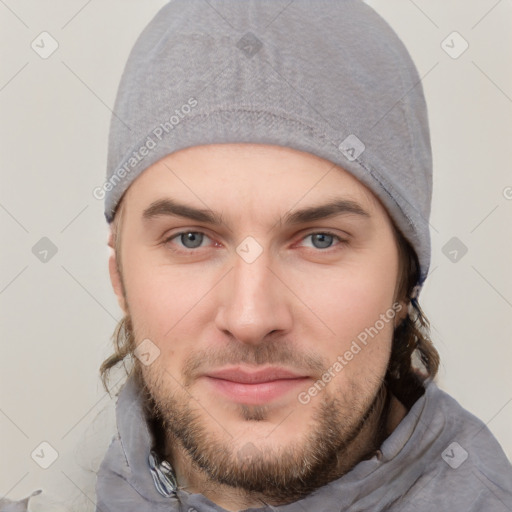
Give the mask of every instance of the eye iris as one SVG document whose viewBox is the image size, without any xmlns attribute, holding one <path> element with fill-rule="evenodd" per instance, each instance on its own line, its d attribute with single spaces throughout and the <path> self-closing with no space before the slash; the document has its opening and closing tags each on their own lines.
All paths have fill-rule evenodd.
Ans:
<svg viewBox="0 0 512 512">
<path fill-rule="evenodd" d="M 181 240 L 185 247 L 190 248 L 195 248 L 200 246 L 202 241 L 202 234 L 197 232 L 188 232 L 186 233 L 181 235 Z M 191 246 L 186 244 L 185 241 L 187 242 L 191 242 L 192 244 Z"/>
<path fill-rule="evenodd" d="M 200 246 L 203 238 L 203 234 L 198 232 L 188 232 L 180 235 L 181 240 L 185 247 L 190 248 L 196 248 Z M 317 233 L 312 235 L 313 245 L 318 248 L 326 248 L 331 245 L 333 240 L 333 236 L 325 233 Z M 190 241 L 191 245 L 187 245 Z"/>
<path fill-rule="evenodd" d="M 313 234 L 312 237 L 313 243 L 315 246 L 315 241 L 319 241 L 321 246 L 317 248 L 325 248 L 330 246 L 332 242 L 333 236 L 328 234 L 323 233 L 319 233 L 317 234 Z"/>
</svg>

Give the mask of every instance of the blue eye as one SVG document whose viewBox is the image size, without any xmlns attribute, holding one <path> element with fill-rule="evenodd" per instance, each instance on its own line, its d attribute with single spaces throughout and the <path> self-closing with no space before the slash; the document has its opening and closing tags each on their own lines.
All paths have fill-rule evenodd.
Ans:
<svg viewBox="0 0 512 512">
<path fill-rule="evenodd" d="M 328 248 L 332 245 L 334 238 L 339 238 L 334 235 L 327 233 L 320 232 L 318 233 L 312 233 L 303 238 L 306 239 L 310 237 L 315 248 L 324 249 Z M 314 244 L 318 242 L 318 246 Z"/>
<path fill-rule="evenodd" d="M 173 248 L 174 251 L 178 253 L 187 253 L 194 252 L 194 249 L 198 249 L 202 247 L 207 247 L 202 245 L 203 242 L 210 239 L 205 233 L 196 231 L 182 231 L 171 236 L 164 240 L 164 244 L 167 244 L 178 238 L 179 241 L 178 248 Z M 348 244 L 348 241 L 333 233 L 320 231 L 322 232 L 313 232 L 302 237 L 301 242 L 309 238 L 311 239 L 312 245 L 308 246 L 321 251 L 325 251 L 333 247 L 334 241 L 337 240 L 341 246 Z"/>
<path fill-rule="evenodd" d="M 186 232 L 181 232 L 167 240 L 169 241 L 175 238 L 179 238 L 180 241 L 186 249 L 194 249 L 200 247 L 203 240 L 206 235 L 204 233 L 192 231 Z"/>
</svg>

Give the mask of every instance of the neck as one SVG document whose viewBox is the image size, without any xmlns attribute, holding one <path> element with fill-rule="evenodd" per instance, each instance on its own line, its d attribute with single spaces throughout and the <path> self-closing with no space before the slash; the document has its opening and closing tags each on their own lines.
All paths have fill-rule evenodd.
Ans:
<svg viewBox="0 0 512 512">
<path fill-rule="evenodd" d="M 384 386 L 355 434 L 337 455 L 337 462 L 327 473 L 320 475 L 316 487 L 320 487 L 339 478 L 348 472 L 359 462 L 370 458 L 374 455 L 383 442 L 393 431 L 407 413 L 406 408 Z M 171 462 L 176 474 L 177 480 L 181 488 L 191 493 L 200 493 L 214 503 L 228 511 L 237 511 L 252 507 L 256 508 L 265 505 L 278 506 L 298 500 L 304 496 L 291 496 L 284 502 L 271 502 L 268 497 L 225 485 L 212 480 L 204 471 L 197 467 L 179 441 L 168 430 L 165 434 L 165 453 L 167 460 Z"/>
</svg>

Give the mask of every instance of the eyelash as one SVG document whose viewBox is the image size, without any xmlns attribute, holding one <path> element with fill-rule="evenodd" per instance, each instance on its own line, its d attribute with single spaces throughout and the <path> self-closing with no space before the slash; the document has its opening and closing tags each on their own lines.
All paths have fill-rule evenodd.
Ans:
<svg viewBox="0 0 512 512">
<path fill-rule="evenodd" d="M 304 235 L 301 239 L 301 241 L 313 235 L 317 234 L 321 234 L 331 236 L 339 241 L 338 245 L 342 247 L 348 245 L 349 241 L 332 232 L 328 231 L 314 231 Z M 176 233 L 171 236 L 166 238 L 161 244 L 166 245 L 172 240 L 179 237 L 184 234 L 191 233 L 201 234 L 209 238 L 207 234 L 201 231 L 188 230 Z M 205 247 L 199 247 L 194 249 L 171 249 L 175 252 L 179 254 L 189 254 L 195 252 Z M 316 249 L 317 252 L 329 253 L 337 249 L 334 247 L 330 247 L 325 249 Z M 313 246 L 311 249 L 316 250 Z"/>
</svg>

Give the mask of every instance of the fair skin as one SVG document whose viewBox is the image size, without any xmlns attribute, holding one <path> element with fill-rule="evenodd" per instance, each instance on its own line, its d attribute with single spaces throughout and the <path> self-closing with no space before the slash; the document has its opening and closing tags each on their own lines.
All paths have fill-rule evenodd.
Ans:
<svg viewBox="0 0 512 512">
<path fill-rule="evenodd" d="M 112 253 L 109 264 L 111 280 L 122 310 L 131 317 L 136 344 L 148 338 L 160 353 L 147 367 L 135 359 L 166 430 L 163 454 L 173 464 L 180 486 L 190 493 L 201 493 L 224 509 L 233 511 L 291 502 L 345 473 L 362 459 L 369 456 L 407 413 L 396 397 L 391 397 L 389 413 L 383 421 L 386 390 L 382 385 L 390 355 L 393 329 L 408 311 L 404 302 L 397 302 L 398 251 L 390 220 L 383 206 L 369 190 L 345 170 L 311 154 L 277 146 L 248 144 L 220 144 L 192 147 L 172 154 L 147 169 L 132 183 L 124 197 L 120 255 Z M 335 200 L 345 200 L 343 212 L 332 216 L 287 223 L 287 216 L 305 208 L 322 205 Z M 222 216 L 221 223 L 169 215 L 161 200 L 169 200 Z M 399 304 L 399 312 L 378 331 L 352 358 L 343 356 L 362 332 Z M 331 377 L 322 389 L 311 390 L 329 367 Z M 345 358 L 342 370 L 331 370 L 341 355 Z"/>
</svg>

